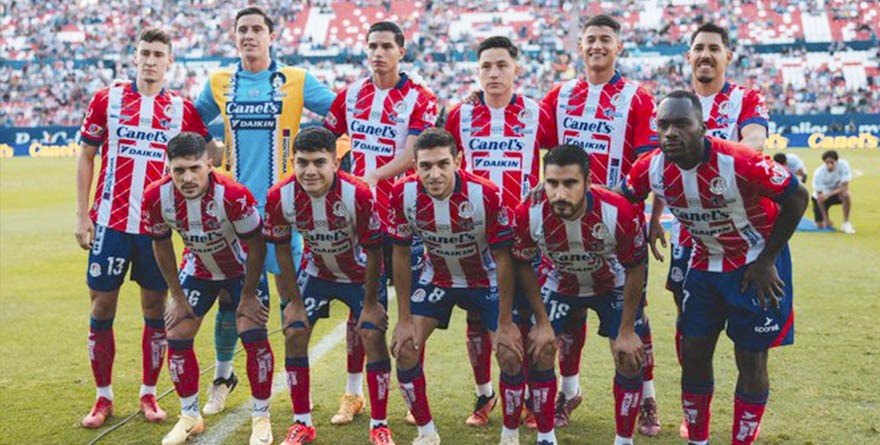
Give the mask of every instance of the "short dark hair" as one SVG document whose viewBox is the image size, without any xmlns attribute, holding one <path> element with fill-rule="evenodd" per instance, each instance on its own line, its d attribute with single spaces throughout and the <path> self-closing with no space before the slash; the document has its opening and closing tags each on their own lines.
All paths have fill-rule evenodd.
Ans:
<svg viewBox="0 0 880 445">
<path fill-rule="evenodd" d="M 517 59 L 519 50 L 509 38 L 502 36 L 493 36 L 480 41 L 477 51 L 478 59 L 485 50 L 497 48 L 506 49 L 513 59 Z"/>
<path fill-rule="evenodd" d="M 611 28 L 615 33 L 619 35 L 621 28 L 621 24 L 617 20 L 610 16 L 605 14 L 600 14 L 592 17 L 584 24 L 582 32 L 586 31 L 589 27 L 598 26 L 606 26 Z"/>
<path fill-rule="evenodd" d="M 137 41 L 138 42 L 142 41 L 147 43 L 160 42 L 167 45 L 170 53 L 172 49 L 172 40 L 170 34 L 166 31 L 160 28 L 146 28 L 140 32 Z"/>
<path fill-rule="evenodd" d="M 322 126 L 303 128 L 295 137 L 293 145 L 293 152 L 308 152 L 327 151 L 331 153 L 335 156 L 336 152 L 336 141 L 337 137 L 329 130 Z"/>
<path fill-rule="evenodd" d="M 416 155 L 421 150 L 426 150 L 441 147 L 449 147 L 453 157 L 457 156 L 458 152 L 458 148 L 455 140 L 452 134 L 441 128 L 433 127 L 421 133 L 417 138 L 414 145 L 414 151 Z"/>
<path fill-rule="evenodd" d="M 787 164 L 787 156 L 783 153 L 778 153 L 774 154 L 773 159 L 774 161 L 780 164 L 785 165 Z"/>
<path fill-rule="evenodd" d="M 200 134 L 193 132 L 181 132 L 171 138 L 167 144 L 166 149 L 167 158 L 170 160 L 183 157 L 201 158 L 206 153 L 206 141 Z"/>
<path fill-rule="evenodd" d="M 835 161 L 839 161 L 839 156 L 836 150 L 828 150 L 822 154 L 822 158 L 823 162 L 830 158 L 830 159 L 834 159 Z"/>
<path fill-rule="evenodd" d="M 259 15 L 263 17 L 264 23 L 268 29 L 271 34 L 274 30 L 274 22 L 264 10 L 258 7 L 254 6 L 250 6 L 242 9 L 237 12 L 235 18 L 234 24 L 237 26 L 239 19 L 244 16 L 251 15 Z"/>
<path fill-rule="evenodd" d="M 696 94 L 690 91 L 684 90 L 676 90 L 671 92 L 658 102 L 658 108 L 660 103 L 667 99 L 688 99 L 691 103 L 698 116 L 701 123 L 703 119 L 702 112 L 702 105 L 700 100 Z"/>
<path fill-rule="evenodd" d="M 699 33 L 713 33 L 721 35 L 722 42 L 726 48 L 730 48 L 729 35 L 727 29 L 723 27 L 717 25 L 711 22 L 708 22 L 701 25 L 691 34 L 690 39 L 690 44 L 691 46 Z"/>
<path fill-rule="evenodd" d="M 391 32 L 394 36 L 395 43 L 400 47 L 405 47 L 405 37 L 403 32 L 397 24 L 389 21 L 380 21 L 382 22 L 377 22 L 371 25 L 367 33 L 366 38 L 368 40 L 370 35 L 374 32 Z"/>
<path fill-rule="evenodd" d="M 579 165 L 582 174 L 588 178 L 590 174 L 589 166 L 590 160 L 589 156 L 585 150 L 578 146 L 570 144 L 563 144 L 552 148 L 544 155 L 544 170 L 549 165 L 565 166 L 570 165 Z"/>
</svg>

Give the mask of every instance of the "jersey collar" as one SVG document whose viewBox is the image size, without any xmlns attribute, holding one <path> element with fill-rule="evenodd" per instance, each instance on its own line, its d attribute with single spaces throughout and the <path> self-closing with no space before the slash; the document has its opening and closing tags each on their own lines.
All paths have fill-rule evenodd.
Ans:
<svg viewBox="0 0 880 445">
<path fill-rule="evenodd" d="M 723 94 L 727 95 L 729 92 L 731 88 L 731 86 L 729 82 L 727 81 L 726 80 L 721 91 L 719 91 Z"/>
<path fill-rule="evenodd" d="M 137 84 L 137 80 L 138 79 L 134 78 L 131 81 L 130 85 L 132 93 L 138 93 Z M 165 89 L 163 85 L 163 88 L 158 92 L 156 96 L 161 96 L 165 94 Z"/>
<path fill-rule="evenodd" d="M 408 77 L 405 72 L 399 72 L 400 79 L 399 79 L 398 83 L 393 86 L 392 89 L 396 89 L 400 90 L 401 89 L 405 86 L 407 81 L 409 80 Z M 368 79 L 369 83 L 375 85 L 375 83 L 372 76 L 369 76 Z"/>
<path fill-rule="evenodd" d="M 241 63 L 240 59 L 236 64 L 236 68 L 237 74 L 246 73 L 252 75 L 259 75 L 263 73 L 272 72 L 277 71 L 278 67 L 277 61 L 273 58 L 271 58 L 269 67 L 266 70 L 255 73 L 251 73 L 243 69 L 242 61 Z"/>
<path fill-rule="evenodd" d="M 705 137 L 704 140 L 704 148 L 705 146 L 704 154 L 702 162 L 707 163 L 710 161 L 712 148 L 712 142 L 709 137 Z"/>
<path fill-rule="evenodd" d="M 483 105 L 487 105 L 485 101 L 485 92 L 481 90 L 478 94 L 480 102 Z M 514 93 L 511 98 L 509 105 L 514 105 L 517 101 L 517 95 L 518 94 Z"/>
<path fill-rule="evenodd" d="M 592 186 L 587 190 L 586 194 L 586 198 L 587 204 L 586 213 L 591 213 L 593 209 L 594 205 L 594 199 L 592 190 Z"/>
</svg>

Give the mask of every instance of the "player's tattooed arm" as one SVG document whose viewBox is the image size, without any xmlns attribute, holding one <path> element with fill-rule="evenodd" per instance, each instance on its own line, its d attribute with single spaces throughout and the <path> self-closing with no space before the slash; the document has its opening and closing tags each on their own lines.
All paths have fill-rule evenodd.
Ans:
<svg viewBox="0 0 880 445">
<path fill-rule="evenodd" d="M 171 300 L 167 306 L 164 318 L 165 318 L 166 329 L 171 330 L 178 324 L 185 319 L 194 319 L 196 316 L 186 297 L 179 280 L 175 254 L 171 237 L 160 239 L 155 239 L 151 242 L 156 261 L 162 275 L 168 286 Z"/>
<path fill-rule="evenodd" d="M 89 196 L 94 174 L 94 159 L 99 147 L 84 142 L 77 159 L 76 189 L 77 193 L 76 212 L 76 221 L 75 236 L 80 247 L 86 250 L 91 249 L 95 236 L 95 227 L 89 215 Z"/>
<path fill-rule="evenodd" d="M 660 220 L 661 217 L 665 208 L 665 202 L 661 199 L 654 195 L 652 203 L 652 210 L 648 232 L 648 238 L 649 244 L 652 254 L 657 261 L 664 262 L 664 256 L 661 250 L 657 246 L 657 240 L 662 245 L 663 249 L 667 249 L 667 243 L 664 230 Z"/>
<path fill-rule="evenodd" d="M 373 246 L 365 249 L 367 258 L 366 265 L 366 277 L 364 288 L 364 305 L 358 323 L 358 328 L 363 328 L 364 323 L 369 323 L 376 327 L 383 332 L 387 330 L 388 322 L 388 318 L 386 312 L 378 300 L 378 291 L 380 284 L 380 280 L 382 256 L 381 246 Z"/>
<path fill-rule="evenodd" d="M 643 261 L 638 264 L 626 268 L 626 276 L 623 293 L 623 308 L 619 330 L 616 339 L 612 341 L 612 348 L 617 366 L 625 375 L 632 376 L 640 372 L 643 361 L 643 348 L 640 338 L 635 332 L 636 318 L 641 301 L 646 273 L 646 266 Z"/>
<path fill-rule="evenodd" d="M 269 308 L 263 305 L 258 295 L 258 286 L 261 278 L 266 252 L 266 248 L 265 241 L 258 232 L 254 235 L 243 239 L 247 248 L 248 254 L 246 263 L 245 276 L 238 312 L 238 317 L 247 319 L 258 326 L 265 326 L 268 321 L 269 312 Z M 245 327 L 252 328 L 252 326 L 240 326 L 239 332 L 243 332 Z"/>
<path fill-rule="evenodd" d="M 392 251 L 393 279 L 395 290 L 397 294 L 398 322 L 392 334 L 391 347 L 392 356 L 396 357 L 403 346 L 408 342 L 412 342 L 415 349 L 418 350 L 415 337 L 415 329 L 410 308 L 410 298 L 412 290 L 411 261 L 411 247 L 407 245 L 401 245 L 395 244 Z"/>
</svg>

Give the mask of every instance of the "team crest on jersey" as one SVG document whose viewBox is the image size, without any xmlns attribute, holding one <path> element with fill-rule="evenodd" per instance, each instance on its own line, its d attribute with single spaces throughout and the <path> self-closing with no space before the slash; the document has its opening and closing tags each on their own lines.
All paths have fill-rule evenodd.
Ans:
<svg viewBox="0 0 880 445">
<path fill-rule="evenodd" d="M 347 209 L 345 205 L 342 201 L 337 201 L 333 204 L 333 208 L 332 210 L 334 215 L 340 217 L 345 216 L 347 213 Z"/>
<path fill-rule="evenodd" d="M 730 105 L 728 101 L 725 100 L 720 103 L 719 104 L 717 108 L 719 114 L 725 116 L 729 114 Z"/>
<path fill-rule="evenodd" d="M 376 213 L 372 213 L 369 221 L 368 228 L 371 230 L 377 230 L 381 229 L 381 222 L 377 214 Z"/>
<path fill-rule="evenodd" d="M 408 236 L 411 234 L 411 230 L 409 225 L 407 224 L 402 224 L 398 225 L 396 230 L 399 237 L 400 236 Z"/>
<path fill-rule="evenodd" d="M 788 171 L 780 164 L 773 162 L 772 163 L 770 175 L 770 182 L 775 185 L 780 185 L 784 183 L 788 179 L 789 175 Z"/>
<path fill-rule="evenodd" d="M 510 223 L 508 214 L 506 210 L 507 209 L 501 209 L 498 213 L 498 219 L 497 217 L 498 224 L 504 226 L 508 226 Z"/>
<path fill-rule="evenodd" d="M 472 218 L 474 215 L 474 208 L 472 204 L 468 201 L 463 201 L 465 202 L 460 203 L 458 207 L 458 213 L 460 217 L 465 218 Z"/>
<path fill-rule="evenodd" d="M 286 77 L 281 71 L 276 71 L 270 75 L 270 86 L 277 91 L 281 89 L 286 82 Z"/>
<path fill-rule="evenodd" d="M 97 263 L 91 263 L 89 269 L 89 275 L 94 278 L 101 276 L 102 271 L 100 265 Z"/>
<path fill-rule="evenodd" d="M 710 193 L 717 195 L 722 195 L 728 190 L 728 186 L 727 182 L 724 178 L 719 176 L 712 179 L 709 184 L 709 189 Z"/>
<path fill-rule="evenodd" d="M 401 114 L 405 112 L 406 108 L 406 102 L 401 100 L 402 101 L 395 102 L 392 107 L 392 110 L 397 114 Z"/>
<path fill-rule="evenodd" d="M 418 303 L 423 303 L 426 297 L 426 292 L 423 288 L 419 288 L 414 291 L 411 297 L 411 302 Z"/>
<path fill-rule="evenodd" d="M 594 238 L 603 239 L 608 237 L 610 233 L 609 229 L 603 222 L 599 222 L 592 227 L 591 233 Z"/>
<path fill-rule="evenodd" d="M 219 214 L 218 211 L 216 202 L 212 200 L 208 202 L 206 206 L 206 210 L 205 210 L 208 215 L 214 218 L 217 218 Z"/>
<path fill-rule="evenodd" d="M 531 259 L 536 257 L 538 253 L 538 249 L 535 247 L 528 247 L 521 249 L 519 253 L 521 258 L 524 258 Z"/>
<path fill-rule="evenodd" d="M 533 120 L 534 116 L 532 112 L 528 109 L 524 108 L 518 113 L 517 117 L 520 122 L 529 122 Z"/>
<path fill-rule="evenodd" d="M 338 125 L 338 121 L 333 113 L 328 113 L 326 117 L 325 116 L 325 121 L 328 125 L 332 127 L 336 127 Z"/>
</svg>

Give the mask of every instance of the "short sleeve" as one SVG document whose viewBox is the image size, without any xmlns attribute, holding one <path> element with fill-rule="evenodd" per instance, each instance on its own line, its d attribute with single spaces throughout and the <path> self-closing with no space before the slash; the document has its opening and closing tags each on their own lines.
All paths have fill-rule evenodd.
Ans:
<svg viewBox="0 0 880 445">
<path fill-rule="evenodd" d="M 330 107 L 329 111 L 325 117 L 324 124 L 325 127 L 332 132 L 337 135 L 337 137 L 347 133 L 346 100 L 347 92 L 347 88 L 339 92 Z"/>
<path fill-rule="evenodd" d="M 193 103 L 188 100 L 184 100 L 184 116 L 182 128 L 185 131 L 194 132 L 202 136 L 208 142 L 212 141 L 212 136 L 209 132 L 204 121 L 202 120 Z"/>
<path fill-rule="evenodd" d="M 527 262 L 531 262 L 538 254 L 538 247 L 531 235 L 530 220 L 530 207 L 528 202 L 523 202 L 516 207 L 514 221 L 514 242 L 511 250 L 514 258 L 520 261 Z"/>
<path fill-rule="evenodd" d="M 629 116 L 629 130 L 632 132 L 629 135 L 635 153 L 639 156 L 659 146 L 659 142 L 654 121 L 656 111 L 653 96 L 641 87 L 639 87 L 633 98 L 632 107 L 633 111 Z"/>
<path fill-rule="evenodd" d="M 413 238 L 412 228 L 407 220 L 405 213 L 405 205 L 403 197 L 405 180 L 401 180 L 393 185 L 389 203 L 388 218 L 388 223 L 385 228 L 385 234 L 390 238 L 393 243 L 400 245 L 411 245 Z"/>
<path fill-rule="evenodd" d="M 456 144 L 460 151 L 463 151 L 460 129 L 461 104 L 456 104 L 449 112 L 445 124 L 445 130 L 451 134 L 455 140 Z M 461 168 L 467 171 L 467 156 L 462 156 L 462 163 Z"/>
<path fill-rule="evenodd" d="M 272 243 L 288 243 L 291 238 L 291 223 L 285 218 L 281 198 L 281 187 L 272 187 L 267 196 L 262 231 L 263 237 L 268 241 Z"/>
<path fill-rule="evenodd" d="M 165 181 L 159 180 L 152 184 L 145 190 L 143 200 L 142 216 L 143 226 L 146 234 L 153 239 L 168 239 L 171 235 L 171 230 L 164 219 L 161 208 L 160 185 Z"/>
<path fill-rule="evenodd" d="M 210 124 L 220 113 L 219 107 L 215 100 L 212 90 L 211 83 L 211 77 L 206 82 L 204 87 L 195 102 L 195 107 L 201 119 L 205 125 Z"/>
<path fill-rule="evenodd" d="M 508 210 L 501 202 L 500 194 L 497 190 L 493 193 L 487 193 L 484 198 L 487 211 L 486 216 L 486 239 L 488 244 L 491 249 L 497 249 L 511 246 L 513 242 L 513 231 Z"/>
<path fill-rule="evenodd" d="M 262 228 L 262 220 L 259 212 L 257 203 L 253 196 L 245 187 L 239 185 L 235 187 L 227 187 L 227 194 L 224 199 L 228 218 L 232 224 L 237 235 L 241 238 L 249 238 L 259 233 Z"/>
<path fill-rule="evenodd" d="M 631 200 L 638 201 L 642 201 L 647 198 L 651 191 L 649 173 L 650 160 L 652 159 L 653 155 L 647 155 L 640 158 L 635 162 L 621 185 L 623 194 Z"/>
<path fill-rule="evenodd" d="M 769 120 L 768 109 L 765 101 L 762 95 L 756 90 L 748 90 L 743 98 L 743 106 L 739 118 L 738 127 L 740 130 L 744 127 L 750 124 L 757 124 L 762 126 L 767 130 Z"/>
<path fill-rule="evenodd" d="M 107 121 L 108 93 L 108 89 L 102 89 L 93 96 L 85 115 L 80 133 L 82 141 L 94 146 L 100 147 L 103 143 L 106 137 Z"/>
<path fill-rule="evenodd" d="M 537 138 L 537 142 L 540 148 L 549 148 L 555 146 L 557 138 L 556 127 L 556 122 L 553 110 L 543 101 L 539 103 L 539 116 Z"/>
<path fill-rule="evenodd" d="M 410 121 L 408 127 L 408 132 L 411 136 L 420 134 L 426 129 L 434 126 L 438 117 L 437 100 L 433 92 L 426 88 L 420 87 L 419 95 L 410 117 Z"/>
<path fill-rule="evenodd" d="M 551 148 L 559 144 L 557 124 L 556 117 L 558 97 L 562 86 L 562 84 L 557 84 L 552 88 L 542 100 L 541 103 L 542 107 L 549 113 L 549 119 L 541 123 L 546 126 L 545 130 L 546 138 L 545 143 L 547 148 Z"/>
<path fill-rule="evenodd" d="M 840 183 L 847 183 L 852 181 L 852 173 L 849 165 L 846 160 L 840 160 L 838 163 L 839 168 L 841 169 L 840 176 Z"/>
<path fill-rule="evenodd" d="M 765 156 L 755 153 L 755 155 L 747 158 L 745 162 L 745 179 L 754 192 L 760 195 L 776 200 L 780 199 L 790 191 L 797 188 L 798 182 L 797 178 L 784 166 L 772 160 L 769 156 Z"/>
<path fill-rule="evenodd" d="M 382 244 L 383 237 L 382 226 L 383 217 L 369 188 L 365 186 L 357 188 L 356 195 L 356 203 L 357 227 L 356 227 L 359 244 L 365 247 L 374 247 Z"/>
<path fill-rule="evenodd" d="M 330 90 L 328 86 L 321 82 L 308 71 L 305 75 L 303 94 L 304 98 L 304 104 L 307 109 L 321 116 L 325 116 L 329 113 L 330 108 L 337 96 Z"/>
<path fill-rule="evenodd" d="M 643 223 L 644 219 L 640 214 L 640 210 L 638 206 L 625 202 L 621 201 L 618 206 L 618 222 L 616 230 L 616 255 L 621 264 L 627 267 L 632 267 L 646 262 L 647 258 L 647 246 L 645 238 L 645 229 Z"/>
</svg>

